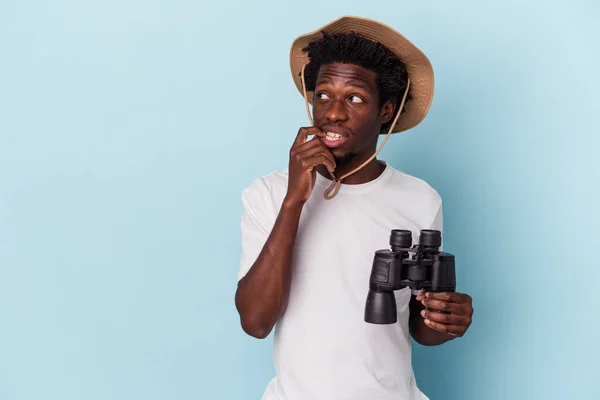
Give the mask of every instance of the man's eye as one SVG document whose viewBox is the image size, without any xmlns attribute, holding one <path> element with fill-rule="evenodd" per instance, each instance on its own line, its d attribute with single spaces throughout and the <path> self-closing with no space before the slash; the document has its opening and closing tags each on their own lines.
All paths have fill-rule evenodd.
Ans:
<svg viewBox="0 0 600 400">
<path fill-rule="evenodd" d="M 317 95 L 317 99 L 320 100 L 328 99 L 329 97 L 324 93 L 318 93 Z"/>
<path fill-rule="evenodd" d="M 364 101 L 361 98 L 355 95 L 351 95 L 353 96 L 350 96 L 351 101 L 355 103 L 361 103 Z"/>
</svg>

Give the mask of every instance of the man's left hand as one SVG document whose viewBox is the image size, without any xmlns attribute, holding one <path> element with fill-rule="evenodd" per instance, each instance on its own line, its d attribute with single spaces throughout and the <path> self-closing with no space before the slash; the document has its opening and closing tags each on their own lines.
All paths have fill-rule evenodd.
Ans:
<svg viewBox="0 0 600 400">
<path fill-rule="evenodd" d="M 421 302 L 426 308 L 421 313 L 427 326 L 434 330 L 458 337 L 463 336 L 471 324 L 473 312 L 472 299 L 469 295 L 456 292 L 427 292 L 417 296 L 416 300 Z"/>
</svg>

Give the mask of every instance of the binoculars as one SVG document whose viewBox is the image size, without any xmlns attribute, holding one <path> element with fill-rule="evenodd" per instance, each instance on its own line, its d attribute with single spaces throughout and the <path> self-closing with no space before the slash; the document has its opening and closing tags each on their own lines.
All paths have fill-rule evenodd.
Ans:
<svg viewBox="0 0 600 400">
<path fill-rule="evenodd" d="M 394 324 L 397 320 L 397 309 L 394 291 L 409 287 L 414 295 L 424 290 L 435 292 L 454 292 L 456 287 L 455 268 L 455 255 L 439 251 L 442 240 L 440 231 L 432 230 L 421 230 L 418 244 L 412 245 L 412 233 L 408 230 L 396 229 L 391 231 L 389 243 L 392 249 L 376 250 L 374 258 L 370 278 L 364 318 L 367 323 L 378 324 Z"/>
</svg>

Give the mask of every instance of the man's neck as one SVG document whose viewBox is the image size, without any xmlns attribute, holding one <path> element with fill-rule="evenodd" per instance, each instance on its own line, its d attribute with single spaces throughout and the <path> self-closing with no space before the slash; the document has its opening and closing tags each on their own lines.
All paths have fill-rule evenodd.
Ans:
<svg viewBox="0 0 600 400">
<path fill-rule="evenodd" d="M 383 172 L 385 168 L 384 163 L 375 158 L 359 170 L 348 177 L 344 178 L 343 183 L 351 185 L 367 183 L 379 177 Z M 335 177 L 338 178 L 360 166 L 364 161 L 359 162 L 352 162 L 347 165 L 337 167 L 334 173 Z M 316 169 L 318 173 L 328 179 L 331 179 L 331 175 L 324 165 L 319 165 Z"/>
</svg>

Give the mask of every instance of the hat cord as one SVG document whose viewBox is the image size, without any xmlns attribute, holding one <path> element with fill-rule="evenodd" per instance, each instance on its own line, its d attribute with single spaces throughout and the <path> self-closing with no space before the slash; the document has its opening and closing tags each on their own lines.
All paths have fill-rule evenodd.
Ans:
<svg viewBox="0 0 600 400">
<path fill-rule="evenodd" d="M 394 119 L 383 142 L 374 154 L 366 161 L 352 171 L 345 174 L 339 178 L 336 178 L 333 172 L 329 171 L 332 179 L 332 182 L 324 193 L 325 199 L 329 200 L 335 197 L 339 191 L 343 179 L 353 174 L 362 168 L 375 158 L 382 149 L 388 140 L 399 118 L 404 106 L 410 86 L 410 79 L 408 79 L 407 86 L 402 101 Z M 301 74 L 302 86 L 306 109 L 310 123 L 314 126 L 314 122 L 311 115 L 307 95 L 304 72 L 307 64 L 303 64 Z"/>
</svg>

